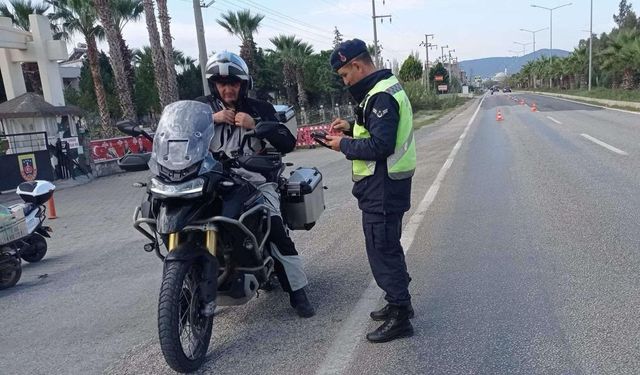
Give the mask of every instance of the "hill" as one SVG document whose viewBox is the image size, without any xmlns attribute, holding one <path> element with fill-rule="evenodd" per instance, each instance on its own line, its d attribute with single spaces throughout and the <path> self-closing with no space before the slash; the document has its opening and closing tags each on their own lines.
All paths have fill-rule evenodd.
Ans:
<svg viewBox="0 0 640 375">
<path fill-rule="evenodd" d="M 504 72 L 506 68 L 508 74 L 516 73 L 529 61 L 534 60 L 542 56 L 549 56 L 549 49 L 542 49 L 521 57 L 494 57 L 470 60 L 461 61 L 460 64 L 461 69 L 465 71 L 469 77 L 480 76 L 484 78 L 490 78 L 500 72 Z M 553 49 L 553 56 L 566 57 L 571 53 L 565 50 Z"/>
</svg>

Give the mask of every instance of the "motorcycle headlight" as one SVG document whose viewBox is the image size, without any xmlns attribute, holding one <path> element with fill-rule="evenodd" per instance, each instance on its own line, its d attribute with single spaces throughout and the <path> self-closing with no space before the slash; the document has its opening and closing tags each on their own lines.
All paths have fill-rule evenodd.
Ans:
<svg viewBox="0 0 640 375">
<path fill-rule="evenodd" d="M 171 198 L 194 198 L 202 195 L 205 183 L 204 179 L 199 177 L 182 183 L 174 184 L 167 184 L 155 178 L 151 179 L 150 191 L 162 197 Z"/>
</svg>

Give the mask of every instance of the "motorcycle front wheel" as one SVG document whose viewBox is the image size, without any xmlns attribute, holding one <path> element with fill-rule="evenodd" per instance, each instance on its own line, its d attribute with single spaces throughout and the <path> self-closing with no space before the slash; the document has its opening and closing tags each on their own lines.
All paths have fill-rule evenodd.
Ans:
<svg viewBox="0 0 640 375">
<path fill-rule="evenodd" d="M 212 332 L 213 317 L 207 317 L 202 314 L 202 306 L 199 300 L 199 286 L 202 276 L 202 267 L 192 261 L 171 261 L 165 263 L 159 301 L 158 314 L 159 339 L 161 348 L 166 361 L 173 370 L 180 372 L 191 372 L 197 370 L 203 363 L 207 352 Z"/>
</svg>

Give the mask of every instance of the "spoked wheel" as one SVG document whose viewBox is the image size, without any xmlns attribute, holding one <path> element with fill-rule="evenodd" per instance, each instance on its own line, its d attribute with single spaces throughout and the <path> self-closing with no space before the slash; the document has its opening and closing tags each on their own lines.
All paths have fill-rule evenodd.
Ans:
<svg viewBox="0 0 640 375">
<path fill-rule="evenodd" d="M 30 263 L 37 262 L 41 260 L 45 255 L 47 251 L 47 244 L 46 240 L 43 236 L 38 233 L 34 233 L 25 240 L 32 246 L 32 250 L 30 252 L 21 254 L 21 258 Z"/>
<path fill-rule="evenodd" d="M 170 261 L 165 264 L 162 284 L 160 294 L 158 319 L 160 344 L 164 356 L 169 366 L 177 372 L 192 372 L 200 367 L 205 358 L 212 332 L 213 317 L 205 317 L 201 312 L 203 307 L 198 298 L 202 269 L 194 262 Z"/>
<path fill-rule="evenodd" d="M 14 259 L 0 265 L 0 290 L 2 290 L 16 285 L 20 278 L 22 273 L 20 261 L 19 259 Z M 4 256 L 0 254 L 0 257 Z"/>
</svg>

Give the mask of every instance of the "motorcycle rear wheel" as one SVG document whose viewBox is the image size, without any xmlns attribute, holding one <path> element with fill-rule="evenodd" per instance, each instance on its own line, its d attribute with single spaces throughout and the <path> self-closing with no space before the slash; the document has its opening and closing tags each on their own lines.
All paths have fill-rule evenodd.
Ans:
<svg viewBox="0 0 640 375">
<path fill-rule="evenodd" d="M 12 287 L 17 284 L 21 276 L 22 271 L 21 266 L 19 259 L 16 259 L 15 263 L 11 267 L 8 263 L 5 268 L 4 264 L 0 270 L 0 290 L 6 289 Z"/>
<path fill-rule="evenodd" d="M 158 310 L 158 321 L 160 345 L 166 361 L 173 370 L 180 372 L 191 372 L 197 370 L 203 363 L 207 352 L 212 332 L 213 318 L 202 315 L 202 306 L 198 299 L 202 269 L 195 261 L 171 261 L 165 263 Z"/>
<path fill-rule="evenodd" d="M 30 263 L 38 262 L 46 255 L 47 251 L 47 244 L 46 240 L 43 236 L 38 233 L 32 233 L 26 241 L 33 246 L 33 250 L 27 253 L 20 254 L 22 259 Z"/>
</svg>

